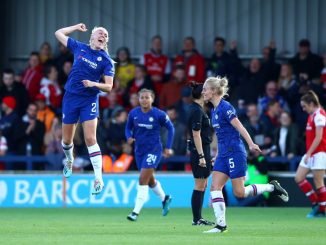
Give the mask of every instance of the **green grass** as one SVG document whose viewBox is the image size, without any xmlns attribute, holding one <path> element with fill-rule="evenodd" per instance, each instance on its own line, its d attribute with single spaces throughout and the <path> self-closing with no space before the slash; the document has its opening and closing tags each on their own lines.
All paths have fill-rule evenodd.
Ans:
<svg viewBox="0 0 326 245">
<path fill-rule="evenodd" d="M 2 208 L 0 212 L 0 244 L 33 244 L 37 245 L 46 244 L 143 244 L 184 244 L 236 244 L 240 245 L 253 244 L 326 244 L 326 219 L 305 219 L 308 208 L 227 208 L 227 220 L 230 232 L 221 234 L 202 234 L 209 227 L 201 227 L 191 226 L 191 209 L 172 209 L 168 217 L 162 217 L 160 209 L 144 209 L 137 222 L 126 221 L 126 217 L 131 209 L 107 209 L 103 208 L 95 209 L 14 209 Z M 213 219 L 213 213 L 212 209 L 205 209 L 205 217 Z"/>
</svg>

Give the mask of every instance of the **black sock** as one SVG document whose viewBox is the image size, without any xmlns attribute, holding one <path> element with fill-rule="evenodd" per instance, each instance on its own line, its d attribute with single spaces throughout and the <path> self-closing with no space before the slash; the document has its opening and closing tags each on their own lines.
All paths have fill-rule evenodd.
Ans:
<svg viewBox="0 0 326 245">
<path fill-rule="evenodd" d="M 201 218 L 201 214 L 202 198 L 202 192 L 197 190 L 193 190 L 191 201 L 192 210 L 193 216 L 193 221 L 196 222 Z"/>
<path fill-rule="evenodd" d="M 205 191 L 200 191 L 200 196 L 201 194 L 200 198 L 201 198 L 199 211 L 200 217 L 201 219 L 202 217 L 202 208 L 204 199 Z"/>
</svg>

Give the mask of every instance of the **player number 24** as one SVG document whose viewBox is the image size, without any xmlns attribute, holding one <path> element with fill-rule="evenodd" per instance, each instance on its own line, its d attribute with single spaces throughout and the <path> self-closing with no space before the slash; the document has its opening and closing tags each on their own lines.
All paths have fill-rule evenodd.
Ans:
<svg viewBox="0 0 326 245">
<path fill-rule="evenodd" d="M 146 162 L 150 164 L 154 164 L 156 160 L 157 156 L 153 154 L 149 154 L 148 153 Z"/>
</svg>

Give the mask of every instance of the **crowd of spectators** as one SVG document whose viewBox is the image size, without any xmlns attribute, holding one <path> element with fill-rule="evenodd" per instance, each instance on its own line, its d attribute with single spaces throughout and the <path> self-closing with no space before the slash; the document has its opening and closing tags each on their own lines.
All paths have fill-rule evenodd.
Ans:
<svg viewBox="0 0 326 245">
<path fill-rule="evenodd" d="M 271 158 L 280 156 L 291 159 L 304 153 L 304 131 L 307 116 L 300 107 L 300 96 L 308 90 L 315 91 L 324 106 L 326 101 L 326 55 L 320 56 L 311 52 L 309 39 L 302 39 L 298 44 L 298 51 L 293 58 L 278 60 L 276 45 L 272 42 L 262 49 L 262 58 L 252 58 L 247 68 L 238 55 L 237 42 L 231 41 L 229 51 L 223 37 L 215 37 L 211 58 L 205 57 L 196 49 L 196 43 L 194 37 L 186 37 L 183 42 L 183 47 L 180 53 L 173 57 L 166 56 L 162 49 L 162 38 L 158 35 L 152 38 L 150 50 L 135 62 L 128 47 L 120 47 L 115 54 L 110 54 L 116 62 L 116 71 L 113 90 L 109 93 L 100 93 L 100 118 L 98 130 L 98 138 L 103 154 L 116 159 L 123 153 L 132 154 L 132 149 L 125 143 L 124 130 L 128 112 L 138 105 L 137 92 L 143 88 L 153 89 L 156 95 L 155 106 L 167 111 L 176 129 L 176 135 L 173 148 L 176 155 L 187 155 L 186 142 L 187 136 L 186 125 L 189 106 L 192 100 L 190 88 L 187 84 L 191 81 L 204 82 L 207 76 L 226 76 L 229 80 L 230 88 L 228 100 L 237 108 L 239 117 L 256 143 L 263 149 L 262 156 Z M 15 67 L 3 69 L 0 84 L 1 115 L 0 120 L 0 155 L 41 155 L 54 156 L 49 164 L 35 164 L 34 169 L 60 169 L 63 155 L 61 149 L 61 103 L 65 84 L 73 63 L 73 57 L 67 48 L 59 44 L 58 53 L 54 55 L 51 45 L 45 41 L 38 52 L 31 52 L 25 69 L 20 75 L 14 71 Z M 87 155 L 87 150 L 78 132 L 74 142 L 77 157 Z M 175 163 L 162 168 L 170 170 L 185 170 L 185 164 Z M 13 169 L 25 169 L 24 163 L 16 163 Z M 82 168 L 89 162 L 84 159 Z M 0 164 L 0 168 L 5 169 L 5 164 Z M 249 160 L 259 156 L 250 156 Z M 162 135 L 163 142 L 167 136 Z M 130 169 L 135 167 L 131 164 Z"/>
</svg>

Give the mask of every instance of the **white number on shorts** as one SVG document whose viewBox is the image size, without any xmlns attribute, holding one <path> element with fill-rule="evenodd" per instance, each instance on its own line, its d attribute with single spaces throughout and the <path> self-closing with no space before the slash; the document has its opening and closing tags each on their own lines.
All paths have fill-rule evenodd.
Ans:
<svg viewBox="0 0 326 245">
<path fill-rule="evenodd" d="M 96 103 L 92 103 L 92 107 L 91 111 L 94 112 L 96 112 Z"/>
<path fill-rule="evenodd" d="M 146 162 L 149 164 L 154 164 L 156 160 L 157 156 L 153 154 L 149 154 L 148 153 Z"/>
<path fill-rule="evenodd" d="M 233 158 L 229 158 L 229 164 L 230 168 L 234 168 L 235 167 Z"/>
</svg>

